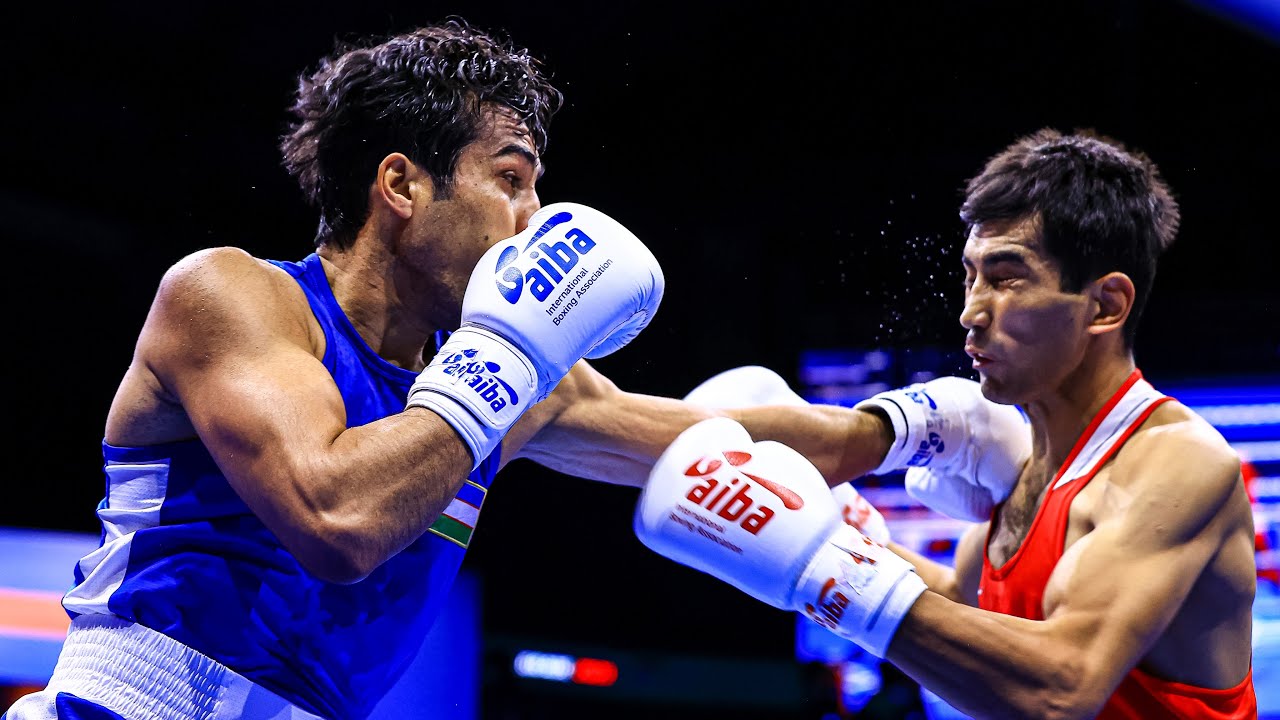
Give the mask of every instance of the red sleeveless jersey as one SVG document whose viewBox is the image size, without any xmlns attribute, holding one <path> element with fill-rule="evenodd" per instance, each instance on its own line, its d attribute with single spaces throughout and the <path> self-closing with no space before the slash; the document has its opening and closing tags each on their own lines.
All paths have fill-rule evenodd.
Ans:
<svg viewBox="0 0 1280 720">
<path fill-rule="evenodd" d="M 1052 480 L 1030 528 L 1019 548 L 999 569 L 992 566 L 985 544 L 979 594 L 979 608 L 1032 620 L 1043 620 L 1043 596 L 1049 577 L 1063 554 L 1071 502 L 1160 404 L 1172 399 L 1156 391 L 1136 369 L 1091 421 Z M 1201 688 L 1157 678 L 1135 667 L 1129 672 L 1098 715 L 1102 720 L 1177 719 L 1238 720 L 1257 719 L 1257 707 L 1251 671 L 1239 685 L 1226 689 Z M 993 515 L 992 529 L 996 526 L 997 508 Z"/>
</svg>

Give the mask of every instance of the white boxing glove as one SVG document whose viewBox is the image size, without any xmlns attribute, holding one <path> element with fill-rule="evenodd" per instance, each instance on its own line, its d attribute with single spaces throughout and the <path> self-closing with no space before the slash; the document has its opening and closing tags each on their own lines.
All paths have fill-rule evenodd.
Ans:
<svg viewBox="0 0 1280 720">
<path fill-rule="evenodd" d="M 714 576 L 775 607 L 803 612 L 816 622 L 883 658 L 895 630 L 926 586 L 909 563 L 844 523 L 824 479 L 814 466 L 793 449 L 772 441 L 753 443 L 743 427 L 729 418 L 713 418 L 696 424 L 678 436 L 657 461 L 636 507 L 635 530 L 642 543 L 664 556 Z"/>
<path fill-rule="evenodd" d="M 785 379 L 775 372 L 762 366 L 740 366 L 720 373 L 704 381 L 682 399 L 688 402 L 718 409 L 729 409 L 767 405 L 801 406 L 810 404 L 791 389 Z M 881 513 L 847 482 L 830 489 L 841 516 L 846 522 L 881 544 L 886 544 L 891 540 L 888 527 Z"/>
<path fill-rule="evenodd" d="M 844 522 L 876 542 L 886 546 L 891 540 L 889 528 L 882 514 L 850 484 L 846 482 L 831 488 L 831 493 Z"/>
<path fill-rule="evenodd" d="M 630 231 L 601 212 L 575 203 L 554 203 L 535 212 L 526 231 L 493 246 L 481 258 L 472 273 L 462 304 L 462 326 L 450 336 L 410 389 L 407 405 L 429 408 L 450 423 L 470 448 L 476 467 L 498 445 L 509 427 L 532 405 L 544 399 L 578 360 L 605 356 L 631 341 L 648 323 L 661 301 L 665 277 L 653 255 Z"/>
<path fill-rule="evenodd" d="M 907 469 L 905 484 L 910 495 L 930 508 L 959 519 L 981 521 L 989 519 L 993 508 L 1009 496 L 1031 451 L 1031 431 L 1027 419 L 1016 406 L 998 404 L 985 399 L 977 382 L 957 377 L 945 377 L 876 395 L 854 406 L 866 410 L 877 409 L 889 418 L 895 432 L 895 442 L 875 474 Z"/>
<path fill-rule="evenodd" d="M 732 409 L 765 405 L 779 405 L 800 406 L 809 404 L 791 389 L 785 379 L 770 369 L 760 366 L 742 366 L 722 372 L 704 381 L 686 395 L 683 400 L 691 403 L 719 409 Z"/>
</svg>

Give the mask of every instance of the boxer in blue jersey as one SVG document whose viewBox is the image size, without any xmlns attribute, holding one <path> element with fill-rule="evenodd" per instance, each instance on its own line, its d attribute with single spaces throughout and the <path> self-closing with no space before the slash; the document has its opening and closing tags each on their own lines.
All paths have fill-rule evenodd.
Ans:
<svg viewBox="0 0 1280 720">
<path fill-rule="evenodd" d="M 456 574 L 495 472 L 508 459 L 557 444 L 537 438 L 543 427 L 574 428 L 556 418 L 582 394 L 608 385 L 582 364 L 574 381 L 560 382 L 583 357 L 600 357 L 622 347 L 650 321 L 663 293 L 663 275 L 653 255 L 627 229 L 598 210 L 566 202 L 541 208 L 536 190 L 549 121 L 562 100 L 527 53 L 458 21 L 422 29 L 330 57 L 299 83 L 293 127 L 281 144 L 286 165 L 321 215 L 315 253 L 298 262 L 264 261 L 232 247 L 202 251 L 177 263 L 163 279 L 107 419 L 103 446 L 107 494 L 99 507 L 103 544 L 75 567 L 75 586 L 63 600 L 73 623 L 49 687 L 14 704 L 7 718 L 344 718 L 365 716 L 414 657 Z M 534 416 L 526 412 L 559 385 L 562 398 Z"/>
<path fill-rule="evenodd" d="M 63 599 L 73 623 L 49 685 L 12 706 L 5 718 L 358 718 L 366 716 L 414 657 L 454 579 L 495 472 L 517 456 L 590 479 L 641 487 L 658 457 L 680 432 L 720 411 L 680 401 L 623 392 L 583 361 L 617 351 L 645 327 L 661 300 L 664 276 L 652 254 L 625 227 L 597 210 L 568 202 L 542 206 L 536 192 L 549 121 L 562 100 L 529 54 L 458 21 L 341 51 L 301 79 L 293 110 L 296 120 L 281 144 L 286 165 L 320 215 L 315 253 L 298 262 L 267 261 L 235 248 L 209 249 L 185 258 L 165 273 L 108 416 L 103 443 L 107 494 L 98 509 L 104 539 L 75 569 L 75 585 Z M 854 478 L 877 466 L 895 435 L 876 414 L 814 410 L 757 427 L 801 450 L 832 477 Z M 834 425 L 854 441 L 841 447 L 814 443 Z"/>
</svg>

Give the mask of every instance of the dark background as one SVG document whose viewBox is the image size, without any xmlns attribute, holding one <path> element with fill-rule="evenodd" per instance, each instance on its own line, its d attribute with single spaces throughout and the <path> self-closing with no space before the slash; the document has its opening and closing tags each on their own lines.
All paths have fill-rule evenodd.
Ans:
<svg viewBox="0 0 1280 720">
<path fill-rule="evenodd" d="M 0 524 L 97 532 L 93 509 L 102 493 L 100 443 L 105 415 L 162 272 L 179 258 L 199 248 L 234 244 L 262 257 L 298 259 L 310 251 L 315 218 L 280 165 L 276 145 L 297 78 L 340 40 L 403 31 L 456 14 L 510 37 L 542 58 L 567 100 L 552 126 L 541 198 L 589 203 L 620 219 L 650 245 L 667 273 L 666 299 L 652 324 L 632 345 L 596 365 L 626 390 L 679 396 L 713 373 L 748 362 L 769 365 L 794 380 L 801 349 L 960 344 L 959 189 L 990 155 L 1038 127 L 1091 127 L 1146 151 L 1157 163 L 1182 203 L 1183 231 L 1163 261 L 1138 342 L 1138 363 L 1153 380 L 1259 375 L 1280 368 L 1280 292 L 1275 287 L 1279 32 L 1247 28 L 1197 2 L 1094 0 L 1084 2 L 788 3 L 753 10 L 739 3 L 220 3 L 38 4 L 21 8 L 9 29 L 1 221 L 6 259 L 8 459 L 5 483 L 28 499 L 0 506 Z M 565 478 L 521 461 L 498 478 L 466 564 L 484 580 L 486 631 L 611 646 L 750 656 L 785 656 L 792 652 L 792 617 L 646 551 L 630 532 L 635 491 Z"/>
</svg>

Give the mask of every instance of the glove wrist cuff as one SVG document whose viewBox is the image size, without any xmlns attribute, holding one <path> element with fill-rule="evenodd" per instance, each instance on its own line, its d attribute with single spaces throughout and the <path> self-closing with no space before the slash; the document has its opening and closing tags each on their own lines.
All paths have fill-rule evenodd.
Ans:
<svg viewBox="0 0 1280 720">
<path fill-rule="evenodd" d="M 534 366 L 524 353 L 496 333 L 482 327 L 464 326 L 453 334 L 411 386 L 406 406 L 423 407 L 437 413 L 456 430 L 473 454 L 473 469 L 489 455 L 512 425 L 534 401 L 538 380 Z"/>
<path fill-rule="evenodd" d="M 871 541 L 849 525 L 841 525 L 817 552 L 797 583 L 791 605 L 815 622 L 856 643 L 878 657 L 883 658 L 898 627 L 918 598 L 927 588 L 910 563 L 883 546 Z"/>
<path fill-rule="evenodd" d="M 926 417 L 904 390 L 895 390 L 874 396 L 855 405 L 855 409 L 879 414 L 887 418 L 893 428 L 894 440 L 882 461 L 870 474 L 883 475 L 920 463 L 913 461 L 920 452 L 922 443 L 928 448 L 928 435 Z"/>
</svg>

